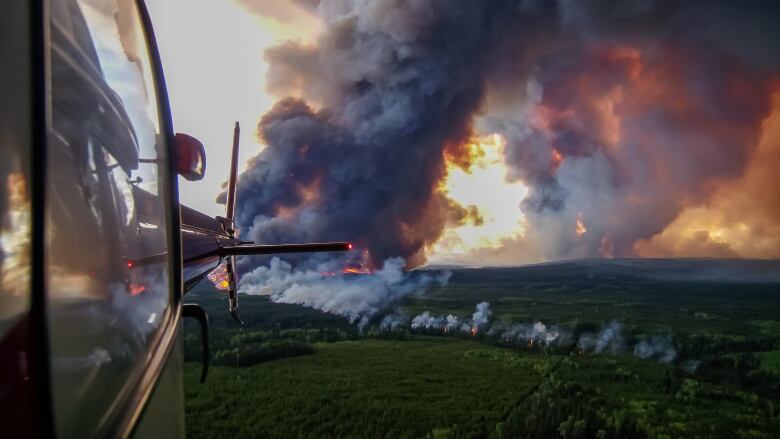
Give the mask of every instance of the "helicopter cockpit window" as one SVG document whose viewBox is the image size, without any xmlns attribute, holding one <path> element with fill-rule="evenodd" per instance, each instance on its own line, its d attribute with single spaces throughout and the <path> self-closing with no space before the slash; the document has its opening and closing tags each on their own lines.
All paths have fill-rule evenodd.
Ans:
<svg viewBox="0 0 780 439">
<path fill-rule="evenodd" d="M 103 433 L 118 418 L 129 401 L 158 341 L 162 325 L 169 316 L 172 293 L 169 269 L 165 186 L 168 176 L 165 138 L 160 133 L 158 107 L 145 36 L 134 0 L 50 0 L 50 73 L 49 80 L 50 110 L 47 158 L 47 283 L 54 409 L 58 433 L 69 438 Z"/>
<path fill-rule="evenodd" d="M 31 235 L 30 164 L 29 145 L 31 141 L 30 136 L 29 104 L 28 96 L 31 86 L 29 79 L 30 73 L 24 62 L 26 45 L 9 40 L 20 27 L 4 26 L 0 29 L 0 41 L 3 41 L 2 58 L 16 66 L 8 80 L 0 82 L 0 134 L 0 208 L 0 350 L 6 340 L 14 338 L 24 324 L 23 318 L 30 305 L 30 239 Z"/>
</svg>

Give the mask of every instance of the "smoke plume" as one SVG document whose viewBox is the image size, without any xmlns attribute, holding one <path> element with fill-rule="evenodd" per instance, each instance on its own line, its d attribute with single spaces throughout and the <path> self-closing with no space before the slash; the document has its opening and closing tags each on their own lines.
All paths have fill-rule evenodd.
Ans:
<svg viewBox="0 0 780 439">
<path fill-rule="evenodd" d="M 777 209 L 767 209 L 745 218 L 722 216 L 720 229 L 746 227 L 752 232 L 724 240 L 689 228 L 655 241 L 683 213 L 710 202 L 721 189 L 743 178 L 758 151 L 780 75 L 778 7 L 774 2 L 574 1 L 445 1 L 327 1 L 306 3 L 323 24 L 323 32 L 314 44 L 289 42 L 268 51 L 267 89 L 282 99 L 261 119 L 257 130 L 265 146 L 239 178 L 237 220 L 243 238 L 266 243 L 348 239 L 369 252 L 370 265 L 377 267 L 390 257 L 403 257 L 408 268 L 425 262 L 427 248 L 437 241 L 444 230 L 480 218 L 479 213 L 443 195 L 439 188 L 449 162 L 467 169 L 472 159 L 463 146 L 476 135 L 498 134 L 504 138 L 507 179 L 528 185 L 528 195 L 521 205 L 526 221 L 523 236 L 506 237 L 497 248 L 483 248 L 467 256 L 472 262 L 515 263 L 566 257 L 693 253 L 699 255 L 780 256 L 779 246 L 766 245 L 756 250 L 738 243 L 756 234 L 763 236 L 761 224 L 777 224 Z M 693 237 L 701 243 L 696 247 L 679 243 Z M 752 191 L 762 191 L 763 185 L 744 185 Z"/>
<path fill-rule="evenodd" d="M 461 318 L 451 314 L 438 316 L 427 310 L 409 320 L 397 310 L 383 318 L 379 325 L 380 329 L 387 332 L 401 331 L 408 328 L 413 331 L 422 331 L 428 334 L 455 335 L 473 337 L 480 334 L 503 345 L 519 346 L 529 349 L 546 349 L 550 347 L 557 349 L 570 349 L 574 346 L 571 332 L 554 324 L 549 325 L 539 321 L 532 323 L 522 323 L 490 322 L 491 313 L 489 302 L 481 302 L 476 305 L 476 310 L 471 319 Z M 630 349 L 625 337 L 623 324 L 617 321 L 607 322 L 597 333 L 582 333 L 577 341 L 576 348 L 580 353 L 607 354 L 624 354 L 632 352 L 637 358 L 654 360 L 665 363 L 672 363 L 677 357 L 677 351 L 670 335 L 656 335 L 642 338 Z M 681 365 L 688 371 L 690 362 Z"/>
<path fill-rule="evenodd" d="M 459 157 L 464 142 L 472 135 L 471 120 L 483 96 L 483 79 L 495 61 L 501 41 L 519 36 L 509 17 L 518 15 L 515 2 L 484 3 L 476 2 L 321 2 L 318 12 L 326 28 L 315 47 L 290 42 L 266 52 L 270 68 L 266 84 L 271 92 L 288 97 L 279 101 L 261 120 L 257 129 L 267 148 L 252 160 L 238 182 L 237 222 L 244 238 L 260 242 L 295 242 L 303 240 L 348 240 L 369 251 L 371 263 L 376 267 L 389 257 L 403 257 L 411 267 L 424 262 L 424 247 L 436 241 L 446 224 L 461 224 L 469 213 L 436 190 L 445 173 L 445 155 Z"/>
<path fill-rule="evenodd" d="M 589 333 L 582 334 L 577 344 L 578 349 L 584 352 L 605 353 L 611 353 L 615 354 L 624 352 L 626 348 L 626 344 L 622 334 L 623 329 L 623 325 L 615 320 L 605 325 L 597 334 Z"/>
<path fill-rule="evenodd" d="M 640 358 L 645 359 L 653 358 L 664 363 L 670 363 L 676 358 L 677 353 L 671 340 L 669 337 L 659 336 L 653 336 L 640 341 L 634 348 L 634 355 Z"/>
<path fill-rule="evenodd" d="M 409 322 L 408 317 L 404 314 L 397 311 L 390 314 L 385 315 L 382 319 L 379 326 L 381 330 L 386 331 L 396 331 L 401 329 L 407 326 Z"/>
<path fill-rule="evenodd" d="M 556 325 L 548 326 L 538 321 L 532 324 L 517 324 L 512 326 L 508 329 L 501 333 L 501 339 L 509 341 L 536 343 L 547 345 L 555 343 L 565 343 L 569 340 L 570 334 Z"/>
<path fill-rule="evenodd" d="M 472 315 L 472 327 L 477 329 L 483 328 L 489 321 L 492 312 L 490 309 L 490 304 L 487 302 L 481 302 L 476 305 L 476 311 Z"/>
<path fill-rule="evenodd" d="M 403 261 L 399 258 L 388 259 L 380 270 L 369 276 L 346 276 L 341 274 L 331 275 L 332 265 L 322 265 L 314 270 L 297 270 L 289 263 L 274 257 L 268 266 L 261 266 L 243 276 L 238 288 L 242 293 L 268 295 L 273 302 L 303 305 L 345 317 L 352 323 L 357 323 L 362 329 L 377 313 L 388 309 L 404 296 L 421 291 L 433 284 L 443 285 L 447 283 L 451 273 L 446 272 L 433 276 L 427 274 L 403 273 Z"/>
<path fill-rule="evenodd" d="M 414 317 L 411 322 L 411 329 L 437 329 L 445 327 L 445 319 L 441 317 L 432 316 L 429 311 L 424 311 L 423 313 Z"/>
</svg>

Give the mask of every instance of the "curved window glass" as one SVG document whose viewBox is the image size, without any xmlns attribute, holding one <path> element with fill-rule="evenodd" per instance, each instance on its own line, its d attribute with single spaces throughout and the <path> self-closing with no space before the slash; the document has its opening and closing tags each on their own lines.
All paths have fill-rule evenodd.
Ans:
<svg viewBox="0 0 780 439">
<path fill-rule="evenodd" d="M 30 104 L 29 97 L 31 90 L 29 65 L 25 61 L 29 56 L 26 42 L 13 39 L 17 33 L 27 31 L 26 26 L 11 21 L 24 17 L 19 6 L 9 5 L 0 11 L 0 56 L 16 68 L 3 71 L 3 79 L 0 83 L 0 167 L 0 348 L 3 354 L 7 353 L 6 338 L 15 338 L 13 334 L 19 331 L 20 321 L 30 307 L 30 235 L 31 231 L 30 202 Z M 0 396 L 0 402 L 9 392 L 5 389 Z"/>
<path fill-rule="evenodd" d="M 161 328 L 170 312 L 171 295 L 166 218 L 165 182 L 160 179 L 166 177 L 166 144 L 159 127 L 158 104 L 144 34 L 136 4 L 131 0 L 63 0 L 50 2 L 50 115 L 47 144 L 47 283 L 54 407 L 58 433 L 66 437 L 82 437 L 103 432 L 126 411 L 125 405 L 137 389 L 139 381 L 159 338 Z"/>
</svg>

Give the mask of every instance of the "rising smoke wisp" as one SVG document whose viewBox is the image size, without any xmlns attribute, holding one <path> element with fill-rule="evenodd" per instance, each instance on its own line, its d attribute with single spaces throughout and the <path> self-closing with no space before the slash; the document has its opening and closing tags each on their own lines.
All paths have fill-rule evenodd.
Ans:
<svg viewBox="0 0 780 439">
<path fill-rule="evenodd" d="M 623 354 L 631 352 L 638 358 L 654 360 L 669 364 L 677 358 L 677 350 L 670 334 L 644 336 L 631 346 L 624 333 L 624 325 L 617 321 L 607 322 L 597 333 L 587 332 L 583 333 L 575 340 L 571 331 L 554 324 L 548 324 L 538 321 L 532 323 L 498 322 L 491 320 L 492 313 L 489 302 L 481 302 L 476 305 L 476 309 L 471 319 L 460 318 L 451 314 L 446 316 L 437 315 L 427 310 L 409 320 L 397 312 L 387 315 L 379 325 L 380 331 L 395 332 L 405 330 L 418 331 L 430 334 L 439 334 L 486 337 L 504 345 L 521 346 L 527 349 L 536 349 L 544 351 L 548 348 L 555 348 L 560 353 L 565 354 L 572 350 L 579 354 Z"/>
</svg>

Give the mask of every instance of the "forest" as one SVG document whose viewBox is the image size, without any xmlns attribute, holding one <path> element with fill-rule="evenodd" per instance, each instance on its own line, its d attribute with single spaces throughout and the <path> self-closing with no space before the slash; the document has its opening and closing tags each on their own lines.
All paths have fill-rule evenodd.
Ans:
<svg viewBox="0 0 780 439">
<path fill-rule="evenodd" d="M 449 284 L 404 297 L 396 307 L 360 328 L 341 317 L 297 305 L 274 303 L 265 296 L 240 296 L 242 327 L 228 316 L 225 296 L 204 285 L 184 298 L 207 308 L 211 319 L 212 367 L 206 384 L 199 384 L 201 354 L 198 328 L 185 324 L 187 430 L 190 437 L 321 437 L 668 438 L 683 437 L 780 438 L 780 284 L 772 279 L 714 279 L 680 274 L 682 261 L 662 270 L 644 266 L 564 263 L 520 268 L 484 269 L 454 269 Z M 481 311 L 488 311 L 483 327 L 459 327 L 473 314 Z M 391 316 L 404 316 L 403 323 L 390 324 Z"/>
</svg>

